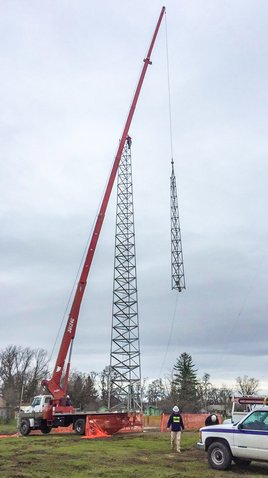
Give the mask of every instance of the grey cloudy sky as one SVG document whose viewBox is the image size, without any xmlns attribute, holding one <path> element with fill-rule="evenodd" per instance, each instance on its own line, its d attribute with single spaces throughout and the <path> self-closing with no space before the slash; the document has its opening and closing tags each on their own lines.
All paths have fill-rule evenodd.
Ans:
<svg viewBox="0 0 268 478">
<path fill-rule="evenodd" d="M 268 4 L 266 0 L 171 0 L 166 2 L 167 15 L 159 33 L 131 129 L 133 166 L 141 348 L 143 377 L 157 378 L 169 374 L 178 356 L 185 351 L 191 354 L 201 377 L 206 371 L 214 384 L 233 384 L 237 375 L 248 375 L 260 379 L 262 389 L 268 390 L 268 344 L 267 247 L 268 225 L 266 220 L 268 164 L 267 116 L 268 106 L 267 20 Z M 131 1 L 11 0 L 1 2 L 0 26 L 1 84 L 0 92 L 1 150 L 0 200 L 1 223 L 0 241 L 1 319 L 0 349 L 12 344 L 41 348 L 51 352 L 86 243 L 93 224 L 146 52 L 162 6 L 158 1 Z M 109 363 L 115 216 L 115 197 L 113 193 L 96 253 L 81 311 L 73 355 L 73 366 L 82 371 L 100 371 Z M 187 290 L 178 296 L 170 288 L 169 180 L 170 172 L 170 141 L 167 80 L 166 25 L 169 51 L 174 158 L 178 187 Z"/>
</svg>

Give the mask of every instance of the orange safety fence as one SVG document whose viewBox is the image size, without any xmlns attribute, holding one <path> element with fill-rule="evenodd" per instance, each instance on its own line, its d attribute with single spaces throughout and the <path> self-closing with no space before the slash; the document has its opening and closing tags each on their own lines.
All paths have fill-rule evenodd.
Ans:
<svg viewBox="0 0 268 478">
<path fill-rule="evenodd" d="M 141 413 L 136 412 L 134 413 L 129 413 L 128 416 L 128 421 L 126 425 L 118 431 L 120 432 L 118 433 L 134 433 L 143 432 L 144 427 L 143 420 L 143 414 Z"/>
<path fill-rule="evenodd" d="M 206 418 L 211 414 L 205 413 L 200 413 L 192 414 L 182 413 L 183 422 L 184 424 L 185 430 L 197 430 L 206 424 L 205 423 Z M 164 414 L 163 412 L 161 419 L 161 432 L 168 431 L 166 427 L 167 427 L 167 423 L 170 415 L 168 414 Z M 222 423 L 222 417 L 220 414 L 216 414 L 219 420 L 219 423 Z"/>
<path fill-rule="evenodd" d="M 50 434 L 68 434 L 72 433 L 74 434 L 75 432 L 73 428 L 73 426 L 72 424 L 67 427 L 62 427 L 52 428 Z M 43 435 L 43 433 L 39 430 L 32 430 L 31 433 L 31 435 Z"/>
<path fill-rule="evenodd" d="M 73 430 L 73 426 L 72 424 L 67 427 L 61 427 L 53 428 L 51 431 L 51 433 L 75 433 L 74 428 Z"/>
<path fill-rule="evenodd" d="M 81 438 L 89 439 L 94 438 L 106 438 L 111 436 L 117 433 L 135 433 L 143 431 L 143 414 L 134 412 L 136 413 L 130 413 L 119 415 L 121 414 L 107 414 L 103 416 L 99 415 L 98 417 L 90 416 L 86 417 L 86 423 L 85 436 Z"/>
<path fill-rule="evenodd" d="M 18 433 L 14 433 L 16 434 L 0 434 L 0 439 L 3 438 L 13 438 L 18 437 L 21 435 Z"/>
<path fill-rule="evenodd" d="M 86 421 L 85 436 L 80 437 L 83 439 L 102 438 L 106 438 L 111 436 L 101 428 L 101 426 L 97 423 L 98 422 L 91 417 L 93 416 L 88 416 L 87 418 L 86 416 Z"/>
</svg>

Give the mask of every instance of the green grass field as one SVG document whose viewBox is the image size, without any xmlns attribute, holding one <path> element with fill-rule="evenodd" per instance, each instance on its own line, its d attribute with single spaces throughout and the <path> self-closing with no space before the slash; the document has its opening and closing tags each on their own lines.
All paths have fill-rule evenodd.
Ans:
<svg viewBox="0 0 268 478">
<path fill-rule="evenodd" d="M 170 453 L 169 433 L 146 432 L 135 436 L 128 434 L 105 439 L 86 440 L 74 435 L 59 435 L 55 434 L 23 437 L 0 438 L 0 478 L 84 478 L 88 477 L 101 478 L 197 478 L 268 477 L 268 466 L 255 463 L 245 470 L 233 465 L 231 471 L 225 472 L 217 472 L 209 468 L 205 455 L 196 449 L 196 443 L 198 439 L 198 433 L 190 432 L 185 432 L 182 437 L 182 454 Z"/>
</svg>

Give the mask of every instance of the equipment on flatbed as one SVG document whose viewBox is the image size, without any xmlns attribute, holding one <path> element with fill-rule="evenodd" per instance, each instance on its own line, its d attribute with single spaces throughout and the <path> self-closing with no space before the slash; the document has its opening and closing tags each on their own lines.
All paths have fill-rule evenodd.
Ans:
<svg viewBox="0 0 268 478">
<path fill-rule="evenodd" d="M 83 434 L 85 430 L 86 419 L 92 412 L 76 412 L 73 407 L 66 402 L 66 397 L 72 351 L 73 342 L 75 335 L 79 314 L 81 304 L 86 286 L 88 276 L 101 230 L 105 214 L 117 172 L 124 146 L 128 138 L 129 130 L 147 69 L 151 62 L 150 58 L 153 48 L 165 11 L 165 7 L 162 7 L 160 15 L 144 63 L 119 145 L 98 215 L 75 294 L 57 358 L 51 379 L 42 380 L 42 384 L 47 390 L 50 395 L 42 395 L 35 397 L 29 410 L 20 414 L 20 423 L 19 427 L 22 435 L 28 435 L 32 429 L 38 429 L 45 433 L 49 433 L 52 428 L 72 426 L 78 434 Z M 116 414 L 117 419 L 108 420 L 108 414 L 104 414 L 103 426 L 107 429 L 114 432 L 126 425 L 127 413 Z M 69 355 L 64 377 L 63 376 L 66 358 L 69 352 Z M 109 424 L 114 423 L 112 427 Z"/>
<path fill-rule="evenodd" d="M 256 396 L 250 395 L 252 396 L 234 396 L 230 397 L 232 404 L 231 418 L 224 420 L 224 424 L 231 423 L 235 423 L 239 421 L 244 417 L 252 410 L 256 408 L 261 407 L 268 405 L 268 397 L 260 396 Z"/>
</svg>

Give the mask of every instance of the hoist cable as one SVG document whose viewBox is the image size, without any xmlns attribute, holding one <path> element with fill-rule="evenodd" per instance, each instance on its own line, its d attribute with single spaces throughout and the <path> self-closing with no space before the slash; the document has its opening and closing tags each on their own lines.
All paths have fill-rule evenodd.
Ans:
<svg viewBox="0 0 268 478">
<path fill-rule="evenodd" d="M 168 97 L 169 118 L 169 126 L 170 140 L 170 144 L 171 160 L 173 160 L 173 141 L 172 120 L 171 99 L 170 74 L 169 58 L 168 41 L 167 18 L 166 20 L 167 15 L 165 15 L 165 21 L 166 51 L 167 72 L 167 77 Z"/>
<path fill-rule="evenodd" d="M 95 220 L 93 224 L 89 235 L 87 241 L 86 246 L 82 255 L 80 263 L 77 272 L 76 276 L 74 280 L 72 288 L 68 298 L 67 302 L 58 330 L 52 349 L 48 360 L 51 361 L 61 330 L 63 325 L 63 323 L 66 317 L 67 312 L 69 309 L 70 303 L 74 293 L 75 287 L 77 286 L 78 280 L 79 275 L 81 270 L 88 247 L 89 241 L 91 237 L 94 225 L 97 218 L 96 214 Z"/>
<path fill-rule="evenodd" d="M 169 57 L 168 40 L 167 17 L 165 14 L 165 26 L 166 48 L 166 54 L 167 76 L 168 102 L 169 122 L 170 147 L 171 159 L 172 164 L 173 162 L 173 142 L 172 119 L 171 98 L 170 75 Z M 179 290 L 176 294 L 175 304 L 173 312 L 168 339 L 164 356 L 160 370 L 160 376 L 161 376 L 166 360 L 172 337 L 174 326 L 177 309 Z"/>
<path fill-rule="evenodd" d="M 173 332 L 174 328 L 175 319 L 177 310 L 178 301 L 179 291 L 177 291 L 176 296 L 175 303 L 172 320 L 171 322 L 169 335 L 168 340 L 165 351 L 164 356 L 160 370 L 160 372 L 159 376 L 161 377 L 162 372 L 165 364 L 168 352 L 170 345 Z"/>
<path fill-rule="evenodd" d="M 72 288 L 62 317 L 54 343 L 48 360 L 50 362 L 52 358 L 61 330 L 66 317 L 66 315 L 70 305 L 72 297 L 74 296 L 74 290 L 78 283 L 78 279 L 81 272 L 84 261 L 88 248 L 89 244 L 98 216 L 101 205 L 105 192 L 110 174 L 111 172 L 114 159 L 113 159 L 110 166 L 110 170 L 107 176 L 106 182 L 102 192 L 101 196 L 97 210 L 97 214 L 96 214 L 90 231 L 87 239 L 86 243 L 77 272 L 76 276 L 74 280 Z"/>
</svg>

